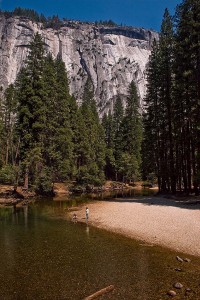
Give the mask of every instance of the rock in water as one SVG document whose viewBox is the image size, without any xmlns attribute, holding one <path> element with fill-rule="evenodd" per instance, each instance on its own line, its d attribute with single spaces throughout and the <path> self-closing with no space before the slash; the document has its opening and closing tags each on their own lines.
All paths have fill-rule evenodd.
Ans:
<svg viewBox="0 0 200 300">
<path fill-rule="evenodd" d="M 178 282 L 173 285 L 176 289 L 182 289 L 183 287 L 184 286 L 180 283 Z"/>
<path fill-rule="evenodd" d="M 167 292 L 167 294 L 173 297 L 177 295 L 175 291 L 171 290 Z"/>
<path fill-rule="evenodd" d="M 179 262 L 183 262 L 183 259 L 178 256 L 176 256 L 176 258 Z"/>
<path fill-rule="evenodd" d="M 185 258 L 184 261 L 187 262 L 191 262 L 191 260 L 187 258 Z"/>
</svg>

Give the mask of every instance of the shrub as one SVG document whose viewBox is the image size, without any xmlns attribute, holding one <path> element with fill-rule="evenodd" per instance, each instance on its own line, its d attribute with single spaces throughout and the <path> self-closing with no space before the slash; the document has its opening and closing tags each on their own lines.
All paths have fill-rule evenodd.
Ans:
<svg viewBox="0 0 200 300">
<path fill-rule="evenodd" d="M 5 184 L 13 184 L 15 183 L 16 175 L 16 171 L 15 167 L 14 167 L 11 165 L 5 165 L 7 166 L 3 166 L 0 170 L 0 183 Z"/>
</svg>

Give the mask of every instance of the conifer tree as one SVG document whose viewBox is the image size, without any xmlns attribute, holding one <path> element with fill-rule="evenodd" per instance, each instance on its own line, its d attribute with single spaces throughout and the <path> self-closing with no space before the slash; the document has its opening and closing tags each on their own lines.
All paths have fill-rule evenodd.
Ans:
<svg viewBox="0 0 200 300">
<path fill-rule="evenodd" d="M 168 191 L 175 192 L 176 189 L 183 190 L 189 194 L 192 190 L 192 185 L 197 195 L 200 183 L 199 166 L 199 147 L 200 143 L 199 134 L 199 106 L 200 84 L 200 56 L 199 47 L 200 39 L 199 35 L 200 21 L 200 7 L 198 1 L 194 0 L 185 0 L 177 8 L 175 21 L 176 29 L 174 38 L 172 20 L 167 10 L 165 12 L 161 29 L 159 47 L 153 49 L 149 64 L 148 75 L 148 84 L 146 100 L 146 110 L 144 118 L 145 135 L 143 151 L 144 153 L 144 169 L 153 170 L 151 163 L 147 169 L 147 159 L 152 152 L 152 156 L 155 160 L 155 170 L 158 177 L 158 182 L 160 191 Z"/>
<path fill-rule="evenodd" d="M 113 117 L 110 110 L 107 116 L 105 113 L 102 119 L 102 125 L 104 129 L 105 134 L 106 152 L 106 158 L 105 175 L 107 179 L 114 179 L 115 173 L 115 159 L 114 155 L 115 147 L 114 149 L 115 143 L 115 135 Z"/>
<path fill-rule="evenodd" d="M 176 192 L 176 182 L 174 154 L 173 129 L 173 114 L 174 110 L 173 97 L 173 81 L 174 73 L 173 75 L 174 52 L 174 36 L 172 19 L 167 9 L 166 8 L 164 15 L 162 23 L 159 44 L 159 60 L 158 64 L 159 70 L 159 99 L 160 121 L 160 154 L 159 152 L 160 160 L 160 171 L 161 189 L 164 191 L 169 191 Z"/>
<path fill-rule="evenodd" d="M 71 174 L 71 178 L 76 178 L 77 174 L 77 151 L 79 147 L 78 136 L 81 130 L 80 125 L 81 122 L 79 120 L 80 116 L 78 106 L 75 98 L 73 97 L 75 96 L 71 96 L 69 99 L 69 117 L 70 127 L 72 134 L 72 144 L 73 148 L 72 163 Z"/>
<path fill-rule="evenodd" d="M 160 190 L 161 176 L 161 166 L 159 153 L 161 152 L 160 137 L 160 123 L 161 117 L 159 104 L 160 78 L 160 74 L 159 63 L 160 59 L 159 54 L 159 50 L 157 42 L 154 39 L 152 51 L 150 57 L 149 64 L 147 72 L 147 78 L 148 82 L 147 87 L 147 93 L 145 98 L 145 102 L 143 118 L 144 129 L 143 150 L 143 175 L 145 179 L 149 173 L 155 173 L 158 179 L 158 185 Z"/>
<path fill-rule="evenodd" d="M 82 145 L 84 145 L 82 155 L 79 159 L 78 182 L 86 183 L 91 184 L 101 184 L 104 179 L 105 153 L 105 142 L 104 131 L 99 119 L 94 98 L 93 90 L 93 86 L 90 78 L 88 78 L 85 87 L 83 97 L 83 101 L 80 110 L 82 117 L 83 127 L 86 129 L 82 138 Z"/>
<path fill-rule="evenodd" d="M 55 182 L 58 176 L 57 164 L 58 156 L 56 151 L 57 143 L 56 141 L 57 123 L 55 118 L 57 110 L 57 90 L 56 92 L 57 85 L 56 74 L 55 63 L 53 58 L 51 54 L 48 54 L 45 58 L 43 75 L 44 83 L 44 103 L 46 107 L 45 131 L 44 147 L 43 154 L 44 165 L 47 166 L 43 170 L 43 178 L 46 171 L 46 178 L 50 182 Z M 39 178 L 38 182 L 41 179 Z"/>
<path fill-rule="evenodd" d="M 4 154 L 3 149 L 4 143 L 3 139 L 4 135 L 3 130 L 3 117 L 2 104 L 2 100 L 0 97 L 0 147 L 1 151 L 0 158 L 0 169 L 3 165 L 4 159 Z"/>
<path fill-rule="evenodd" d="M 145 108 L 143 121 L 144 125 L 143 156 L 143 175 L 148 176 L 148 173 L 154 173 L 157 175 L 158 179 L 159 190 L 166 191 L 171 191 L 175 192 L 176 188 L 175 163 L 174 155 L 173 128 L 173 109 L 173 81 L 174 39 L 172 18 L 166 8 L 162 23 L 159 44 L 154 41 L 152 52 L 150 58 L 147 74 L 148 83 L 147 88 L 147 94 L 145 100 Z"/>
<path fill-rule="evenodd" d="M 55 62 L 56 74 L 56 83 L 57 81 L 56 88 L 57 97 L 56 108 L 56 114 L 54 118 L 57 125 L 57 130 L 55 136 L 57 147 L 56 145 L 56 150 L 58 157 L 58 164 L 57 166 L 60 179 L 66 179 L 71 177 L 71 173 L 73 162 L 73 149 L 72 134 L 73 136 L 72 130 L 70 126 L 70 98 L 68 80 L 65 65 L 60 55 L 58 55 Z"/>
<path fill-rule="evenodd" d="M 12 83 L 6 90 L 4 94 L 3 109 L 3 130 L 5 145 L 5 165 L 10 164 L 14 165 L 15 157 L 15 151 L 14 147 L 15 139 L 15 119 L 17 102 L 16 101 L 14 85 Z"/>
<path fill-rule="evenodd" d="M 114 148 L 115 168 L 115 180 L 118 180 L 118 173 L 120 160 L 123 152 L 123 126 L 122 126 L 124 115 L 124 111 L 122 102 L 120 97 L 118 96 L 114 105 L 113 114 L 113 121 L 114 141 Z"/>
<path fill-rule="evenodd" d="M 16 84 L 18 100 L 18 124 L 17 126 L 20 137 L 21 144 L 20 145 L 20 157 L 23 162 L 25 177 L 24 185 L 27 189 L 30 176 L 33 183 L 41 171 L 42 167 L 42 154 L 44 143 L 45 132 L 44 130 L 46 119 L 46 108 L 44 102 L 44 83 L 43 79 L 44 59 L 44 44 L 41 36 L 37 32 L 33 40 L 30 44 L 30 51 L 26 62 L 26 66 L 22 69 L 18 77 Z"/>
<path fill-rule="evenodd" d="M 129 95 L 127 98 L 126 108 L 124 117 L 122 125 L 123 129 L 123 138 L 122 143 L 124 155 L 121 158 L 120 163 L 120 169 L 124 169 L 121 166 L 124 166 L 125 173 L 121 172 L 123 176 L 123 179 L 135 181 L 134 180 L 140 177 L 141 154 L 142 130 L 142 124 L 140 104 L 136 86 L 133 80 L 130 85 L 129 91 Z M 127 165 L 127 160 L 129 162 Z"/>
<path fill-rule="evenodd" d="M 178 183 L 180 190 L 182 187 L 182 180 L 183 182 L 183 187 L 186 192 L 191 192 L 193 184 L 197 194 L 200 183 L 200 177 L 199 173 L 200 163 L 199 151 L 200 147 L 199 131 L 200 125 L 199 119 L 200 79 L 200 50 L 199 52 L 200 38 L 199 34 L 200 26 L 200 10 L 199 1 L 195 0 L 185 0 L 177 7 L 176 16 L 176 30 L 175 73 L 175 109 L 176 113 L 175 124 L 175 137 L 177 142 L 176 149 L 176 166 L 179 171 L 178 178 Z"/>
</svg>

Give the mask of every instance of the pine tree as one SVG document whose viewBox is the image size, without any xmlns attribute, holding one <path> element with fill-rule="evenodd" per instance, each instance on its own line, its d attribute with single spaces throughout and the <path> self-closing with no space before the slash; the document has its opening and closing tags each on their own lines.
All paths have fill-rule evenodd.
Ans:
<svg viewBox="0 0 200 300">
<path fill-rule="evenodd" d="M 14 165 L 15 159 L 15 152 L 16 150 L 14 145 L 15 141 L 15 129 L 16 109 L 17 105 L 14 86 L 12 83 L 6 90 L 4 94 L 3 109 L 3 120 L 4 118 L 3 125 L 3 130 L 5 142 L 5 165 L 10 164 Z"/>
<path fill-rule="evenodd" d="M 18 122 L 17 127 L 20 138 L 20 158 L 23 162 L 25 178 L 24 184 L 27 189 L 28 187 L 28 182 L 31 176 L 31 181 L 33 184 L 42 168 L 42 154 L 44 143 L 45 132 L 44 130 L 46 119 L 46 108 L 44 102 L 44 83 L 43 79 L 44 57 L 44 44 L 41 36 L 37 32 L 33 40 L 30 44 L 30 51 L 27 59 L 25 68 L 23 68 L 18 76 L 16 84 L 18 103 Z"/>
<path fill-rule="evenodd" d="M 72 162 L 71 175 L 72 179 L 77 177 L 77 150 L 79 147 L 78 138 L 77 138 L 81 130 L 79 124 L 80 126 L 79 118 L 80 116 L 77 103 L 75 98 L 73 97 L 75 96 L 71 96 L 69 99 L 69 118 L 70 126 L 72 134 L 72 139 L 73 151 Z"/>
<path fill-rule="evenodd" d="M 174 128 L 173 130 L 174 121 L 173 110 L 174 112 L 173 87 L 173 79 L 174 43 L 174 36 L 172 19 L 167 9 L 166 8 L 162 23 L 159 44 L 154 41 L 152 53 L 150 57 L 149 65 L 147 73 L 147 77 L 148 81 L 145 109 L 143 122 L 144 124 L 143 159 L 143 172 L 146 173 L 144 177 L 148 176 L 148 173 L 154 173 L 157 175 L 158 179 L 159 190 L 166 191 L 171 191 L 175 192 L 176 188 L 176 181 L 173 136 L 174 138 Z"/>
<path fill-rule="evenodd" d="M 182 180 L 183 182 L 183 187 L 186 192 L 191 192 L 193 183 L 196 193 L 198 193 L 198 186 L 200 183 L 200 178 L 198 171 L 200 166 L 199 149 L 200 151 L 199 126 L 200 125 L 199 118 L 200 79 L 200 34 L 200 10 L 199 1 L 195 0 L 185 0 L 178 7 L 176 13 L 176 30 L 175 73 L 175 108 L 176 116 L 175 120 L 176 146 L 176 165 L 179 172 L 178 176 L 179 188 L 182 189 Z"/>
<path fill-rule="evenodd" d="M 162 191 L 169 191 L 176 192 L 176 182 L 174 154 L 173 129 L 173 123 L 174 119 L 173 114 L 174 109 L 173 92 L 173 81 L 174 73 L 173 75 L 174 52 L 174 36 L 172 19 L 167 9 L 166 8 L 164 15 L 161 27 L 159 46 L 159 84 L 160 88 L 159 93 L 160 124 L 160 154 L 159 152 L 160 160 L 160 171 L 161 187 Z"/>
<path fill-rule="evenodd" d="M 159 141 L 160 133 L 160 121 L 159 94 L 160 86 L 159 88 L 160 83 L 159 62 L 159 57 L 158 44 L 154 39 L 152 50 L 149 61 L 147 72 L 147 91 L 145 99 L 144 109 L 143 116 L 144 132 L 143 145 L 143 156 L 142 163 L 143 175 L 144 179 L 151 173 L 155 173 L 158 179 L 158 184 L 160 189 L 160 159 L 159 155 L 161 147 L 160 146 L 160 139 Z"/>
<path fill-rule="evenodd" d="M 120 161 L 121 157 L 123 153 L 123 126 L 122 126 L 124 115 L 124 111 L 122 102 L 120 97 L 118 96 L 114 105 L 113 114 L 113 121 L 114 141 L 114 150 L 115 168 L 115 178 L 114 178 L 116 181 L 121 178 L 118 178 L 118 173 Z"/>
<path fill-rule="evenodd" d="M 123 179 L 134 181 L 139 178 L 140 174 L 141 156 L 142 129 L 142 124 L 140 104 L 139 98 L 136 86 L 133 80 L 130 85 L 129 91 L 129 95 L 126 101 L 126 108 L 124 117 L 122 125 L 123 129 L 123 138 L 122 142 L 124 155 L 122 157 L 120 164 L 124 165 L 125 173 L 123 171 Z M 126 165 L 128 160 L 130 161 L 130 166 Z"/>
<path fill-rule="evenodd" d="M 0 97 L 0 147 L 1 151 L 0 158 L 0 169 L 3 166 L 4 162 L 4 153 L 3 149 L 4 143 L 4 139 L 3 124 L 3 117 L 2 104 L 2 100 Z"/>
<path fill-rule="evenodd" d="M 56 74 L 56 82 L 57 80 L 56 89 L 57 97 L 56 110 L 56 114 L 54 119 L 56 119 L 57 127 L 56 136 L 55 136 L 57 147 L 56 145 L 56 150 L 58 157 L 58 166 L 57 164 L 58 172 L 58 179 L 70 179 L 72 174 L 71 173 L 72 168 L 73 164 L 73 149 L 72 134 L 73 136 L 72 130 L 70 126 L 70 98 L 68 80 L 65 65 L 60 55 L 58 55 L 55 62 Z"/>
<path fill-rule="evenodd" d="M 90 78 L 88 78 L 84 91 L 82 104 L 80 110 L 82 117 L 83 127 L 85 130 L 81 143 L 83 145 L 82 149 L 84 150 L 79 158 L 78 175 L 77 179 L 79 183 L 96 184 L 101 184 L 104 179 L 105 153 L 105 142 L 104 131 L 99 119 L 94 98 L 93 90 L 93 86 Z"/>
<path fill-rule="evenodd" d="M 105 136 L 106 150 L 106 158 L 105 175 L 107 179 L 114 179 L 115 173 L 115 159 L 114 154 L 115 148 L 114 150 L 115 140 L 115 135 L 113 117 L 110 110 L 107 116 L 105 113 L 102 119 L 102 125 L 104 129 Z"/>
<path fill-rule="evenodd" d="M 58 104 L 57 101 L 57 90 L 56 92 L 57 86 L 56 73 L 55 64 L 54 60 L 51 54 L 48 54 L 45 58 L 43 74 L 44 86 L 44 103 L 46 107 L 45 130 L 44 128 L 45 134 L 44 144 L 43 157 L 43 163 L 46 167 L 45 170 L 46 174 L 46 178 L 50 178 L 47 180 L 53 182 L 57 179 L 57 164 L 58 156 L 56 151 L 57 143 L 55 138 L 57 130 L 57 123 L 55 118 L 57 111 Z M 38 182 L 41 181 L 39 177 Z M 44 177 L 44 170 L 43 175 Z"/>
</svg>

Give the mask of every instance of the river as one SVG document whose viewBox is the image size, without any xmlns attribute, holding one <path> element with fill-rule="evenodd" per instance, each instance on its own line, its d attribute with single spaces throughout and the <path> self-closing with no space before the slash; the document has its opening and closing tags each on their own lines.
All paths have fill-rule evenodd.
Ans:
<svg viewBox="0 0 200 300">
<path fill-rule="evenodd" d="M 189 299 L 196 300 L 200 299 L 200 259 L 188 256 L 158 247 L 151 247 L 143 243 L 84 224 L 74 223 L 68 218 L 67 213 L 69 207 L 84 200 L 77 197 L 77 199 L 57 201 L 40 199 L 31 205 L 19 208 L 15 213 L 11 208 L 0 208 L 0 299 L 6 300 L 45 299 L 59 299 L 80 300 L 109 285 L 114 285 L 115 290 L 98 299 L 128 300 L 168 299 L 167 291 L 174 289 L 177 293 L 176 299 Z M 179 263 L 176 258 L 177 255 L 190 258 L 191 262 Z M 173 286 L 177 281 L 183 284 L 182 290 L 176 290 Z M 191 290 L 186 291 L 187 287 Z"/>
</svg>

